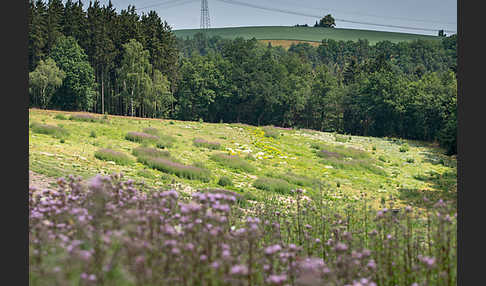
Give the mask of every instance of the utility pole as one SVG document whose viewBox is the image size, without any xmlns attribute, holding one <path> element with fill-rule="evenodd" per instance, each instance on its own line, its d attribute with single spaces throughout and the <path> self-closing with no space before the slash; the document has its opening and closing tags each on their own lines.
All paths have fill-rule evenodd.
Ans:
<svg viewBox="0 0 486 286">
<path fill-rule="evenodd" d="M 208 5 L 208 1 L 206 0 L 201 0 L 201 11 L 200 24 L 200 28 L 202 29 L 206 29 L 210 28 L 210 21 Z"/>
</svg>

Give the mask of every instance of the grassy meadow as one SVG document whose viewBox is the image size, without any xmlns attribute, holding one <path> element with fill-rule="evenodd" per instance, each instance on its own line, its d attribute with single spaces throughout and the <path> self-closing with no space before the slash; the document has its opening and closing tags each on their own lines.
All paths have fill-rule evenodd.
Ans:
<svg viewBox="0 0 486 286">
<path fill-rule="evenodd" d="M 410 205 L 422 208 L 424 196 L 434 201 L 440 198 L 454 202 L 456 197 L 456 163 L 455 158 L 443 155 L 443 150 L 429 143 L 389 138 L 371 138 L 305 130 L 292 130 L 280 128 L 250 126 L 242 124 L 218 124 L 170 120 L 148 119 L 92 114 L 89 120 L 76 120 L 82 113 L 29 109 L 29 169 L 37 173 L 56 178 L 72 174 L 87 178 L 100 174 L 123 173 L 125 177 L 152 187 L 163 188 L 171 187 L 187 195 L 198 189 L 222 187 L 218 183 L 222 177 L 231 183 L 223 187 L 240 195 L 247 200 L 260 202 L 270 195 L 288 196 L 291 189 L 302 188 L 309 194 L 316 194 L 322 191 L 326 199 L 337 203 L 358 202 L 363 194 L 378 208 L 383 199 L 395 201 L 396 206 Z M 39 132 L 38 126 L 57 126 L 63 135 L 58 137 L 58 132 Z M 140 139 L 135 140 L 126 134 L 137 135 Z M 154 136 L 158 137 L 161 143 L 154 140 Z M 198 144 L 203 141 L 210 144 Z"/>
<path fill-rule="evenodd" d="M 252 27 L 241 27 L 211 28 L 204 31 L 209 37 L 214 36 L 221 36 L 222 38 L 233 39 L 240 37 L 247 39 L 255 38 L 259 40 L 303 41 L 308 42 L 320 42 L 324 39 L 331 39 L 349 41 L 347 40 L 356 41 L 359 39 L 367 39 L 372 44 L 386 40 L 395 43 L 403 41 L 408 41 L 420 39 L 440 39 L 436 36 L 414 34 L 355 29 L 302 27 L 274 26 L 254 26 Z M 192 37 L 195 34 L 202 31 L 199 29 L 181 29 L 173 31 L 176 36 L 182 38 Z M 273 42 L 271 44 L 287 46 L 286 42 Z"/>
</svg>

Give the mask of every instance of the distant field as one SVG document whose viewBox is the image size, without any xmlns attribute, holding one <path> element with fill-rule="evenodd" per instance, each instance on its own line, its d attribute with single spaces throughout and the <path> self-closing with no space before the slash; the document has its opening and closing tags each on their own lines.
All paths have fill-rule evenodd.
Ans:
<svg viewBox="0 0 486 286">
<path fill-rule="evenodd" d="M 209 29 L 205 32 L 210 36 L 220 36 L 224 38 L 231 39 L 242 37 L 246 39 L 256 38 L 258 40 L 286 40 L 297 41 L 320 42 L 324 39 L 345 40 L 355 41 L 359 39 L 366 39 L 372 44 L 386 40 L 393 42 L 409 41 L 419 39 L 424 39 L 429 40 L 440 39 L 436 36 L 413 34 L 352 29 L 326 28 L 302 27 L 270 26 L 262 26 L 260 27 L 245 27 L 213 28 Z M 175 36 L 183 38 L 191 37 L 202 30 L 199 29 L 183 29 L 179 30 L 174 30 Z M 285 47 L 285 42 L 281 44 Z"/>
</svg>

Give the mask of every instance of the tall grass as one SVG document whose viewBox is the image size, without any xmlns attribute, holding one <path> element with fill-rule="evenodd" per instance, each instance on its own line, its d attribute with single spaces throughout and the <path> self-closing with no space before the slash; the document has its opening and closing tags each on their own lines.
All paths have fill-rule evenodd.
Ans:
<svg viewBox="0 0 486 286">
<path fill-rule="evenodd" d="M 120 165 L 127 165 L 133 162 L 133 160 L 127 155 L 121 152 L 117 151 L 107 148 L 103 148 L 98 150 L 94 153 L 95 158 L 106 161 L 112 161 Z"/>
<path fill-rule="evenodd" d="M 69 132 L 65 129 L 61 127 L 47 124 L 43 124 L 35 122 L 34 122 L 32 123 L 31 123 L 30 127 L 34 133 L 44 134 L 53 136 L 54 138 L 63 139 L 69 136 Z"/>
<path fill-rule="evenodd" d="M 309 187 L 316 188 L 318 187 L 320 182 L 319 179 L 312 178 L 302 175 L 296 174 L 292 172 L 289 172 L 285 173 L 267 173 L 266 175 L 267 177 L 278 178 L 282 179 L 286 181 L 291 184 L 302 187 Z"/>
<path fill-rule="evenodd" d="M 166 158 L 170 157 L 170 153 L 168 151 L 164 151 L 154 148 L 142 146 L 141 146 L 134 148 L 132 151 L 133 155 L 137 157 L 137 158 L 142 157 L 157 157 L 155 158 L 161 157 Z"/>
<path fill-rule="evenodd" d="M 167 158 L 159 157 L 139 157 L 139 160 L 144 164 L 150 167 L 166 173 L 173 174 L 177 176 L 182 178 L 186 178 L 192 180 L 200 180 L 204 182 L 209 182 L 211 175 L 209 169 L 201 168 L 196 166 L 186 165 L 174 161 Z"/>
<path fill-rule="evenodd" d="M 278 138 L 280 134 L 278 131 L 278 130 L 271 126 L 265 126 L 264 128 L 263 126 L 264 136 L 266 137 L 270 137 L 275 139 L 279 139 Z"/>
<path fill-rule="evenodd" d="M 237 170 L 249 172 L 253 172 L 255 169 L 255 167 L 243 159 L 236 155 L 230 155 L 222 153 L 217 153 L 219 154 L 214 154 L 210 156 L 210 159 L 221 164 L 221 165 L 226 166 L 235 170 Z"/>
<path fill-rule="evenodd" d="M 73 114 L 75 115 L 71 115 L 69 119 L 74 121 L 89 122 L 93 122 L 104 123 L 108 120 L 101 117 L 94 116 L 89 114 Z"/>
<path fill-rule="evenodd" d="M 271 192 L 282 194 L 289 194 L 292 188 L 292 186 L 286 181 L 282 179 L 277 178 L 265 177 L 259 177 L 258 179 L 254 181 L 253 185 L 255 188 Z"/>
<path fill-rule="evenodd" d="M 202 147 L 215 150 L 220 150 L 221 148 L 221 144 L 218 142 L 211 142 L 201 138 L 196 138 L 193 140 L 193 144 L 198 147 Z"/>
<path fill-rule="evenodd" d="M 159 140 L 156 142 L 156 146 L 159 148 L 164 149 L 173 147 L 173 145 L 177 142 L 176 138 L 173 137 L 169 135 L 160 134 L 159 136 Z"/>
<path fill-rule="evenodd" d="M 140 143 L 156 143 L 159 139 L 159 137 L 154 135 L 149 134 L 142 132 L 128 132 L 125 137 L 127 140 Z"/>
</svg>

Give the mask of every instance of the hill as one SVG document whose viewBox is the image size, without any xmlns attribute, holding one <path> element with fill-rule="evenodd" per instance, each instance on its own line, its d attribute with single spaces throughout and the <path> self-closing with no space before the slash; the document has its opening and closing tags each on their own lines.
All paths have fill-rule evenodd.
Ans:
<svg viewBox="0 0 486 286">
<path fill-rule="evenodd" d="M 363 191 L 378 204 L 381 198 L 392 196 L 397 199 L 397 203 L 420 204 L 422 197 L 455 199 L 456 163 L 455 159 L 441 154 L 442 150 L 427 143 L 392 139 L 352 136 L 306 130 L 292 130 L 276 128 L 265 128 L 239 124 L 219 124 L 113 116 L 102 117 L 94 114 L 69 120 L 73 115 L 86 114 L 30 109 L 29 114 L 29 170 L 53 178 L 74 174 L 87 178 L 99 173 L 108 174 L 121 171 L 129 178 L 157 187 L 169 186 L 184 192 L 199 188 L 222 188 L 217 184 L 221 177 L 227 177 L 234 184 L 223 188 L 235 191 L 248 199 L 259 201 L 268 193 L 287 195 L 290 189 L 303 188 L 310 192 L 319 192 L 319 181 L 329 200 L 346 201 L 357 201 Z M 159 132 L 159 136 L 173 138 L 173 144 L 165 144 L 166 158 L 177 164 L 191 165 L 210 170 L 208 174 L 199 173 L 193 178 L 162 168 L 154 163 L 134 158 L 140 155 L 133 151 L 143 143 L 131 141 L 126 136 L 128 132 L 140 132 L 147 128 Z M 98 150 L 108 148 L 124 154 L 128 158 L 126 162 L 95 155 Z M 218 151 L 194 142 L 198 138 L 221 144 Z M 33 123 L 60 127 L 65 133 L 45 132 Z M 155 146 L 155 142 L 147 141 L 148 146 Z"/>
<path fill-rule="evenodd" d="M 377 31 L 352 29 L 312 27 L 266 26 L 255 26 L 251 27 L 209 28 L 206 32 L 208 36 L 221 36 L 222 38 L 233 39 L 238 37 L 242 37 L 246 39 L 256 38 L 258 40 L 278 40 L 291 41 L 320 42 L 324 39 L 331 39 L 349 41 L 347 40 L 356 41 L 359 39 L 367 39 L 372 44 L 386 40 L 392 42 L 410 41 L 418 39 L 431 40 L 441 39 L 437 36 L 432 36 L 416 34 Z M 175 35 L 182 38 L 191 37 L 195 34 L 202 31 L 199 29 L 183 29 L 179 30 L 174 30 Z"/>
</svg>

